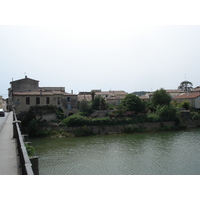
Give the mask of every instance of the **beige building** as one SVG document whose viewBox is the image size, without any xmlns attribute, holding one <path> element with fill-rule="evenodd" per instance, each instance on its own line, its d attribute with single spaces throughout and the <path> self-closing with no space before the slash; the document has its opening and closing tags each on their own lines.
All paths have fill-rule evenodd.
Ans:
<svg viewBox="0 0 200 200">
<path fill-rule="evenodd" d="M 14 106 L 17 113 L 26 112 L 28 112 L 31 106 L 41 106 L 52 105 L 62 109 L 64 113 L 65 116 L 70 116 L 68 115 L 74 114 L 78 112 L 77 105 L 77 95 L 65 92 L 65 88 L 63 87 L 39 87 L 39 81 L 31 79 L 26 77 L 22 79 L 10 82 L 11 86 L 12 87 L 8 89 L 9 93 L 8 96 L 9 96 L 8 100 L 9 108 L 11 109 L 12 104 Z"/>
<path fill-rule="evenodd" d="M 179 102 L 184 102 L 182 101 L 188 100 L 190 102 L 190 106 L 196 108 L 196 109 L 200 109 L 200 93 L 186 93 L 182 94 L 178 96 L 177 96 L 173 99 Z"/>
<path fill-rule="evenodd" d="M 122 90 L 116 91 L 111 90 L 107 91 L 95 90 L 91 90 L 95 92 L 95 96 L 100 96 L 105 99 L 108 104 L 117 105 L 119 105 L 122 99 L 125 98 L 125 97 L 128 93 Z M 91 92 L 79 92 L 78 97 L 78 101 L 80 102 L 84 99 L 88 101 L 92 101 L 92 99 Z"/>
<path fill-rule="evenodd" d="M 191 90 L 192 93 L 196 93 L 200 92 L 200 86 L 195 87 L 193 90 Z"/>
</svg>

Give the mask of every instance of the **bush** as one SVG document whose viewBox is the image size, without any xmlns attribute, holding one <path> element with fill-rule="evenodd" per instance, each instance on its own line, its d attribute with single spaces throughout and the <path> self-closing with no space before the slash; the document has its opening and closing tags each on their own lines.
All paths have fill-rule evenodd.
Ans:
<svg viewBox="0 0 200 200">
<path fill-rule="evenodd" d="M 191 112 L 191 116 L 192 120 L 195 120 L 200 119 L 200 113 L 196 112 Z"/>
<path fill-rule="evenodd" d="M 29 157 L 33 156 L 34 154 L 34 150 L 35 152 L 34 147 L 32 147 L 32 146 L 25 143 L 25 146 Z"/>
<path fill-rule="evenodd" d="M 178 125 L 179 121 L 179 116 L 177 108 L 173 105 L 169 104 L 171 105 L 167 105 L 161 106 L 160 105 L 156 107 L 156 111 L 154 112 L 149 112 L 147 115 L 147 121 L 149 122 L 170 121 L 175 121 Z"/>
<path fill-rule="evenodd" d="M 190 106 L 190 102 L 187 100 L 184 101 L 180 103 L 180 107 L 185 109 L 188 110 L 189 110 Z"/>
<path fill-rule="evenodd" d="M 82 116 L 79 114 L 74 114 L 76 115 L 71 115 L 71 116 L 66 118 L 62 120 L 61 125 L 72 126 L 81 126 L 89 124 L 89 121 L 87 117 Z"/>
<path fill-rule="evenodd" d="M 158 122 L 159 121 L 159 117 L 158 114 L 149 112 L 147 115 L 147 121 L 150 122 Z"/>
<path fill-rule="evenodd" d="M 175 106 L 171 105 L 166 105 L 162 106 L 157 106 L 156 109 L 156 115 L 160 116 L 159 117 L 159 120 L 162 121 L 172 121 L 177 120 L 178 115 L 177 108 Z"/>
</svg>

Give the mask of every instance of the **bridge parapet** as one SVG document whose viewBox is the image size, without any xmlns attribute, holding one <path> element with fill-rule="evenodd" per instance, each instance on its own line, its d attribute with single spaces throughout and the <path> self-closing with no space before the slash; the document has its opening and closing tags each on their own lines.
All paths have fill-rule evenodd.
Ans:
<svg viewBox="0 0 200 200">
<path fill-rule="evenodd" d="M 19 125 L 22 122 L 18 120 L 17 121 L 17 117 L 14 108 L 13 109 L 13 120 L 14 118 L 13 125 L 13 137 L 17 139 L 17 144 L 18 152 L 20 160 L 20 164 L 22 171 L 22 175 L 34 175 L 33 169 L 32 168 L 32 164 L 29 158 L 23 139 Z"/>
</svg>

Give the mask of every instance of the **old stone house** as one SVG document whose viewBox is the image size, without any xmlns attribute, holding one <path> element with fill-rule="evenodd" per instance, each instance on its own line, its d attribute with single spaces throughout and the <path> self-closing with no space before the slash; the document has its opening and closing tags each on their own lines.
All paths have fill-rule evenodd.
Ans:
<svg viewBox="0 0 200 200">
<path fill-rule="evenodd" d="M 182 102 L 186 100 L 190 102 L 190 106 L 196 108 L 196 109 L 200 109 L 200 93 L 184 93 L 178 96 L 174 97 L 174 101 L 175 100 L 179 102 Z"/>
<path fill-rule="evenodd" d="M 78 98 L 77 100 L 77 95 L 65 92 L 65 88 L 63 87 L 39 87 L 39 81 L 31 79 L 26 76 L 24 79 L 22 79 L 10 82 L 11 86 L 12 87 L 8 89 L 8 96 L 9 96 L 8 100 L 9 108 L 11 109 L 12 104 L 14 106 L 17 113 L 26 112 L 28 112 L 31 106 L 41 106 L 52 105 L 62 109 L 64 113 L 65 116 L 70 116 L 68 115 L 74 114 L 78 112 L 77 106 Z"/>
<path fill-rule="evenodd" d="M 110 91 L 112 90 L 107 91 L 95 90 L 91 90 L 95 92 L 95 96 L 100 96 L 105 99 L 108 104 L 116 105 L 120 105 L 121 100 L 125 97 L 128 93 L 122 90 L 114 90 Z M 84 99 L 88 101 L 92 101 L 92 99 L 91 92 L 79 92 L 78 97 L 78 101 L 80 102 Z"/>
</svg>

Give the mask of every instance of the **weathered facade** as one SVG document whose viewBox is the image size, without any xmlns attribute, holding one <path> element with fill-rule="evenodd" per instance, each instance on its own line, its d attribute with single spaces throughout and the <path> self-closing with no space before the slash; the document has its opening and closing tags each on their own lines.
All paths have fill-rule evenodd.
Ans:
<svg viewBox="0 0 200 200">
<path fill-rule="evenodd" d="M 179 102 L 185 101 L 186 100 L 190 102 L 190 106 L 196 108 L 196 109 L 200 109 L 200 93 L 186 93 L 182 94 L 178 96 L 177 96 L 173 99 Z"/>
<path fill-rule="evenodd" d="M 91 90 L 95 92 L 95 96 L 100 96 L 105 99 L 108 104 L 116 105 L 120 105 L 121 100 L 125 98 L 125 97 L 128 93 L 122 90 L 116 91 L 110 91 L 112 90 L 107 91 L 95 90 Z M 78 96 L 78 101 L 80 102 L 84 99 L 88 101 L 92 101 L 92 99 L 91 92 L 80 92 Z"/>
<path fill-rule="evenodd" d="M 9 106 L 13 105 L 14 106 L 17 113 L 26 112 L 28 112 L 31 106 L 41 106 L 52 105 L 62 109 L 63 111 L 65 116 L 70 116 L 68 115 L 74 114 L 78 112 L 77 105 L 78 102 L 77 95 L 65 92 L 65 88 L 63 87 L 39 87 L 39 81 L 31 79 L 26 76 L 24 79 L 13 81 L 9 84 L 11 84 L 11 88 L 8 89 L 9 93 L 8 96 L 9 96 L 8 100 Z"/>
</svg>

